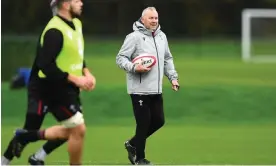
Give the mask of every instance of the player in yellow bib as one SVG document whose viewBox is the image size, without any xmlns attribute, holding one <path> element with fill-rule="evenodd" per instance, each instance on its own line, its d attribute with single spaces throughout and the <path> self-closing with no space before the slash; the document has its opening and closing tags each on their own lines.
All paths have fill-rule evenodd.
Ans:
<svg viewBox="0 0 276 166">
<path fill-rule="evenodd" d="M 66 141 L 68 141 L 68 148 L 70 163 L 72 165 L 78 165 L 82 164 L 82 158 L 83 144 L 85 132 L 85 126 L 79 94 L 81 89 L 89 91 L 95 89 L 95 78 L 86 66 L 84 59 L 84 42 L 82 30 L 82 23 L 77 17 L 81 15 L 83 4 L 81 0 L 52 0 L 51 6 L 57 9 L 57 13 L 47 24 L 40 37 L 38 44 L 36 57 L 33 64 L 28 89 L 28 105 L 24 128 L 16 130 L 15 135 L 4 154 L 1 160 L 1 165 L 8 165 L 14 156 L 19 158 L 26 144 L 40 140 L 49 140 L 40 151 L 30 157 L 28 162 L 32 165 L 44 165 L 44 157 Z M 50 111 L 61 125 L 51 127 L 44 130 L 39 130 L 43 122 L 45 115 Z"/>
</svg>

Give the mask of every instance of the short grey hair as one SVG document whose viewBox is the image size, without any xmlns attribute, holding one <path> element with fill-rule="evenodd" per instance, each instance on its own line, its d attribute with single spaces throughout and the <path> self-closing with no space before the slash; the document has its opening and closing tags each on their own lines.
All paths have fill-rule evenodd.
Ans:
<svg viewBox="0 0 276 166">
<path fill-rule="evenodd" d="M 65 2 L 72 1 L 70 0 L 51 0 L 50 7 L 51 7 L 53 16 L 57 15 L 59 9 L 62 3 Z"/>
<path fill-rule="evenodd" d="M 148 7 L 144 9 L 141 16 L 142 18 L 148 10 L 153 11 L 157 11 L 155 7 Z"/>
</svg>

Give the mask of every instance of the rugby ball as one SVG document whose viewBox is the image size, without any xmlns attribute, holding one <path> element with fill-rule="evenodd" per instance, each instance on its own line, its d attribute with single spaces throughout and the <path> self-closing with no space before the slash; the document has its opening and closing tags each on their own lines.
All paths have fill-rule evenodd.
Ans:
<svg viewBox="0 0 276 166">
<path fill-rule="evenodd" d="M 155 56 L 148 54 L 142 54 L 138 56 L 133 59 L 132 62 L 134 64 L 140 64 L 144 66 L 145 67 L 150 68 L 155 65 L 155 64 L 157 60 Z"/>
</svg>

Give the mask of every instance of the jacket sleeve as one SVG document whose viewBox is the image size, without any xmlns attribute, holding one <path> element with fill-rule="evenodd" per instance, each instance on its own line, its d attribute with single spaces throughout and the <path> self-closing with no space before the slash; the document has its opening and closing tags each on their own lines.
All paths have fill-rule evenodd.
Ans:
<svg viewBox="0 0 276 166">
<path fill-rule="evenodd" d="M 135 72 L 134 65 L 131 61 L 131 57 L 134 52 L 135 52 L 136 46 L 136 41 L 135 37 L 133 33 L 132 33 L 128 35 L 127 35 L 121 48 L 119 51 L 119 52 L 116 57 L 116 63 L 119 67 L 119 68 L 123 69 L 128 72 Z"/>
<path fill-rule="evenodd" d="M 167 76 L 170 82 L 173 80 L 178 80 L 178 74 L 176 70 L 175 69 L 174 63 L 173 61 L 173 57 L 170 51 L 170 50 L 167 39 L 166 37 L 165 55 L 164 66 L 164 72 L 166 76 Z"/>
</svg>

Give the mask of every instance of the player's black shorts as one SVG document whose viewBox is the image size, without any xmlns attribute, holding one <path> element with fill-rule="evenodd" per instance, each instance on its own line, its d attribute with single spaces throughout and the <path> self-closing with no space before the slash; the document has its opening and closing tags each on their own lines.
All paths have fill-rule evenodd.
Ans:
<svg viewBox="0 0 276 166">
<path fill-rule="evenodd" d="M 66 99 L 66 100 L 55 101 L 39 99 L 38 98 L 29 96 L 28 99 L 28 103 L 27 114 L 32 115 L 37 115 L 42 117 L 40 118 L 44 118 L 45 114 L 49 112 L 51 112 L 56 119 L 60 122 L 68 119 L 78 112 L 82 112 L 82 108 L 81 104 L 80 99 L 78 96 Z"/>
</svg>

